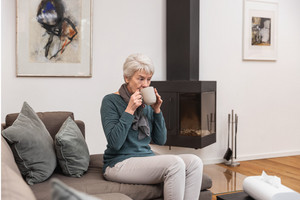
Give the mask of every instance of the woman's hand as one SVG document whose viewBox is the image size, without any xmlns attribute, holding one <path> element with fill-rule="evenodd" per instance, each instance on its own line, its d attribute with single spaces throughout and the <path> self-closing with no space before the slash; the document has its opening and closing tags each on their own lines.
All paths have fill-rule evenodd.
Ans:
<svg viewBox="0 0 300 200">
<path fill-rule="evenodd" d="M 154 88 L 155 93 L 156 97 L 156 103 L 152 105 L 151 106 L 155 113 L 157 113 L 157 114 L 161 112 L 161 109 L 160 108 L 163 102 L 163 100 L 162 100 L 160 95 L 158 93 L 156 88 Z"/>
<path fill-rule="evenodd" d="M 135 111 L 138 107 L 142 105 L 142 96 L 139 90 L 136 91 L 136 92 L 131 95 L 128 105 L 125 111 L 126 112 L 133 115 Z"/>
</svg>

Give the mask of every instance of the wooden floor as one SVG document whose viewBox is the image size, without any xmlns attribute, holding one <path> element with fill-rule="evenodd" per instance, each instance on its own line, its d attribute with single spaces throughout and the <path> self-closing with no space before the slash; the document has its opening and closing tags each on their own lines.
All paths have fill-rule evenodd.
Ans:
<svg viewBox="0 0 300 200">
<path fill-rule="evenodd" d="M 236 167 L 229 167 L 223 164 L 211 165 L 204 165 L 204 172 L 211 177 L 213 182 L 213 186 L 211 190 L 213 194 L 213 200 L 216 200 L 216 195 L 224 193 L 230 193 L 242 190 L 242 183 L 245 177 L 250 176 L 261 175 L 262 171 L 264 171 L 269 175 L 274 175 L 281 178 L 281 183 L 286 186 L 300 193 L 300 155 L 298 156 L 283 157 L 275 158 L 265 159 L 246 161 L 241 161 L 240 166 Z"/>
</svg>

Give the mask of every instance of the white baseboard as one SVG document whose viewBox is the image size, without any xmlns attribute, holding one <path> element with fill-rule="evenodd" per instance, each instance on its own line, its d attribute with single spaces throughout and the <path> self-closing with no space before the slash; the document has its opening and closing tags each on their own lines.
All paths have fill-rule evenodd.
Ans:
<svg viewBox="0 0 300 200">
<path fill-rule="evenodd" d="M 300 151 L 287 151 L 285 152 L 276 152 L 263 154 L 249 155 L 241 156 L 236 160 L 241 161 L 252 160 L 261 159 L 265 159 L 269 158 L 280 157 L 291 156 L 300 155 Z"/>
<path fill-rule="evenodd" d="M 202 161 L 204 165 L 217 164 L 223 163 L 226 161 L 222 158 L 220 159 L 202 159 Z"/>
<path fill-rule="evenodd" d="M 278 157 L 293 156 L 300 155 L 300 151 L 288 151 L 284 152 L 276 152 L 260 154 L 246 155 L 238 156 L 237 160 L 235 161 L 246 161 L 250 160 L 265 159 Z M 202 159 L 204 165 L 215 164 L 224 163 L 226 160 L 222 158 L 217 158 L 215 159 Z"/>
</svg>

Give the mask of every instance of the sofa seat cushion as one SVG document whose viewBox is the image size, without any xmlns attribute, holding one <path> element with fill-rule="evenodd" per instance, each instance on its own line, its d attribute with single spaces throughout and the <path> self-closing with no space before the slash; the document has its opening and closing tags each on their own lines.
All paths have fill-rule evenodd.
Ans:
<svg viewBox="0 0 300 200">
<path fill-rule="evenodd" d="M 78 191 L 71 187 L 70 187 L 59 180 L 57 179 L 51 179 L 52 185 L 52 199 L 55 200 L 102 200 L 117 200 L 115 199 L 122 200 L 133 200 L 126 195 L 119 193 L 99 194 L 95 196 L 89 195 L 85 193 Z"/>
<path fill-rule="evenodd" d="M 107 193 L 121 193 L 126 195 L 135 200 L 144 199 L 159 199 L 163 197 L 163 189 L 162 184 L 152 185 L 146 185 L 124 184 L 120 183 L 112 182 L 105 180 L 102 174 L 103 160 L 103 154 L 96 154 L 90 156 L 90 162 L 88 170 L 86 174 L 79 178 L 68 177 L 62 174 L 56 173 L 51 178 L 57 178 L 69 186 L 75 189 L 86 193 L 95 196 L 99 197 Z M 51 200 L 51 195 L 49 192 L 51 188 L 50 181 L 47 181 L 42 183 L 36 184 L 31 187 L 34 193 L 38 200 Z M 204 189 L 209 189 L 212 185 L 211 179 L 206 175 L 204 174 L 202 181 L 202 191 L 199 198 L 203 199 L 202 196 L 206 194 L 206 193 L 211 196 L 211 192 Z"/>
<path fill-rule="evenodd" d="M 206 190 L 211 188 L 212 186 L 212 181 L 210 177 L 208 175 L 204 174 L 203 173 L 202 181 L 201 190 Z"/>
<path fill-rule="evenodd" d="M 156 199 L 162 196 L 162 188 L 161 184 L 151 185 L 146 185 L 124 184 L 107 181 L 104 178 L 102 174 L 102 154 L 96 154 L 90 156 L 90 164 L 87 172 L 80 178 L 68 177 L 62 174 L 57 173 L 53 174 L 51 178 L 56 178 L 58 179 L 67 185 L 77 190 L 94 196 L 98 196 L 99 194 L 114 193 L 121 193 L 126 195 L 136 200 L 143 199 Z M 33 192 L 38 200 L 51 200 L 51 187 L 50 180 L 37 184 L 30 186 Z"/>
<path fill-rule="evenodd" d="M 105 194 L 101 194 L 95 195 L 97 197 L 101 199 L 102 200 L 132 200 L 131 198 L 126 195 L 119 193 L 109 193 Z"/>
<path fill-rule="evenodd" d="M 208 175 L 204 174 L 203 173 L 201 188 L 201 190 L 207 190 L 211 188 L 212 186 L 212 181 L 210 177 Z M 102 169 L 103 167 L 103 156 L 102 154 L 98 157 L 101 159 L 96 159 L 92 162 L 89 164 L 91 165 L 95 166 L 93 167 L 100 166 Z"/>
</svg>

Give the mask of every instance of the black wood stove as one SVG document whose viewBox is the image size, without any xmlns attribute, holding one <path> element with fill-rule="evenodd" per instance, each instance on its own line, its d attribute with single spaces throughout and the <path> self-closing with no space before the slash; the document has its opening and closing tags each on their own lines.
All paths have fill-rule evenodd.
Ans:
<svg viewBox="0 0 300 200">
<path fill-rule="evenodd" d="M 164 115 L 168 132 L 168 137 L 166 145 L 171 146 L 189 147 L 199 149 L 216 142 L 216 81 L 199 81 L 199 0 L 167 0 L 167 81 L 152 81 L 152 85 L 157 89 L 163 100 L 162 110 Z"/>
</svg>

